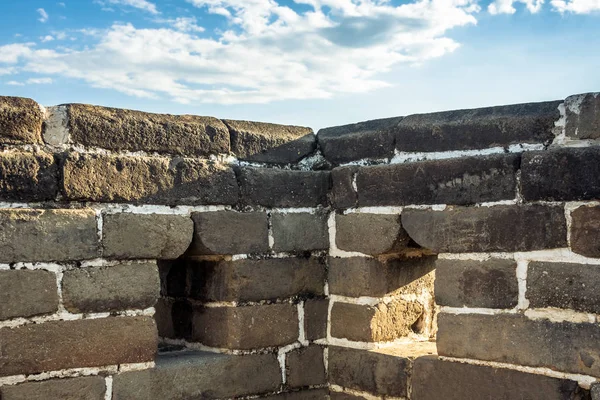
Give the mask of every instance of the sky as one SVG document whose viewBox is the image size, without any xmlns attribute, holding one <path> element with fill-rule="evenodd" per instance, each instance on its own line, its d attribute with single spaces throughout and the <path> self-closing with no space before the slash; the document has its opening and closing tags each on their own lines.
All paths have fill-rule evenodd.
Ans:
<svg viewBox="0 0 600 400">
<path fill-rule="evenodd" d="M 204 115 L 309 126 L 314 129 L 372 119 L 454 109 L 559 99 L 575 93 L 600 91 L 600 0 L 62 0 L 0 0 L 0 95 L 29 97 L 46 106 L 68 103 L 85 103 L 163 113 Z"/>
</svg>

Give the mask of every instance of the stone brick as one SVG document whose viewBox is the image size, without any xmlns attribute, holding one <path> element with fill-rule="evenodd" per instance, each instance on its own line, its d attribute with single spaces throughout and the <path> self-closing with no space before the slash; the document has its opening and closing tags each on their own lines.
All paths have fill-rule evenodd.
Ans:
<svg viewBox="0 0 600 400">
<path fill-rule="evenodd" d="M 156 321 L 158 332 L 159 337 L 164 338 L 172 338 L 176 337 L 175 332 L 173 321 L 171 315 L 172 306 L 174 301 L 160 296 L 155 306 L 155 314 L 154 316 Z"/>
<path fill-rule="evenodd" d="M 587 391 L 579 388 L 577 382 L 571 380 L 555 378 L 508 369 L 474 365 L 457 362 L 443 361 L 434 356 L 420 357 L 414 362 L 412 376 L 412 400 L 461 400 L 465 399 L 526 400 L 563 400 L 567 399 L 578 400 L 587 399 Z"/>
<path fill-rule="evenodd" d="M 282 393 L 272 396 L 268 396 L 264 398 L 272 400 L 329 400 L 328 391 L 325 387 L 321 389 L 306 389 L 298 391 L 292 392 Z"/>
<path fill-rule="evenodd" d="M 325 274 L 325 265 L 317 258 L 287 258 L 265 259 L 258 260 L 248 259 L 215 262 L 211 261 L 202 261 L 191 264 L 191 284 L 190 297 L 205 301 L 251 301 L 272 300 L 295 297 L 310 297 L 324 294 Z"/>
<path fill-rule="evenodd" d="M 393 118 L 381 119 L 322 129 L 318 133 L 318 140 L 322 151 L 327 160 L 335 164 L 339 164 L 362 159 L 380 159 L 393 157 L 394 151 L 394 136 L 393 131 L 403 117 L 397 117 Z"/>
<path fill-rule="evenodd" d="M 193 319 L 193 340 L 211 347 L 246 350 L 282 346 L 295 342 L 298 338 L 299 331 L 297 305 L 284 303 L 280 304 L 235 307 L 204 307 L 195 311 Z"/>
<path fill-rule="evenodd" d="M 528 201 L 546 200 L 551 201 L 567 201 L 596 199 L 600 197 L 600 155 L 600 146 L 584 148 L 558 148 L 542 152 L 528 152 L 523 154 L 521 182 L 523 198 Z"/>
<path fill-rule="evenodd" d="M 56 276 L 53 272 L 42 270 L 9 270 L 0 272 L 0 316 L 0 320 L 4 320 L 17 317 L 28 317 L 36 315 L 52 313 L 58 310 L 58 294 Z"/>
<path fill-rule="evenodd" d="M 571 263 L 531 262 L 528 267 L 527 287 L 526 296 L 530 303 L 530 307 L 544 308 L 551 307 L 574 310 L 598 314 L 600 313 L 600 265 L 586 265 Z"/>
<path fill-rule="evenodd" d="M 351 208 L 357 206 L 358 195 L 354 187 L 353 181 L 356 173 L 358 172 L 359 168 L 358 166 L 345 166 L 343 167 L 334 168 L 331 172 L 332 183 L 331 196 L 331 200 L 334 207 L 338 209 Z"/>
<path fill-rule="evenodd" d="M 307 340 L 315 340 L 327 337 L 327 326 L 329 302 L 329 299 L 307 299 L 304 305 L 304 322 L 305 336 Z"/>
<path fill-rule="evenodd" d="M 409 372 L 411 363 L 409 359 L 382 353 L 376 350 L 374 351 L 360 350 L 340 347 L 330 346 L 328 358 L 329 362 L 329 383 L 342 387 L 371 393 L 377 395 L 395 397 L 407 397 L 407 392 Z"/>
<path fill-rule="evenodd" d="M 600 258 L 600 207 L 589 207 L 585 206 L 578 208 L 571 212 L 571 220 L 572 218 L 570 240 L 571 248 L 574 252 L 589 257 Z"/>
<path fill-rule="evenodd" d="M 3 400 L 105 400 L 106 387 L 104 378 L 100 376 L 87 376 L 82 377 L 63 379 L 55 379 L 39 382 L 32 382 L 11 386 L 5 386 L 0 388 L 0 395 Z"/>
<path fill-rule="evenodd" d="M 329 248 L 328 224 L 327 220 L 328 216 L 322 211 L 317 213 L 273 213 L 271 217 L 273 234 L 274 239 L 273 250 L 277 252 L 301 252 L 315 250 L 320 250 Z"/>
<path fill-rule="evenodd" d="M 387 303 L 381 302 L 374 306 L 335 302 L 331 311 L 331 336 L 338 338 L 344 338 L 352 341 L 369 342 L 376 342 L 389 341 L 409 335 L 412 331 L 411 327 L 420 318 L 424 311 L 423 305 L 415 301 L 409 301 L 401 299 L 395 299 Z"/>
<path fill-rule="evenodd" d="M 190 249 L 190 253 L 195 255 L 208 254 L 237 254 L 260 253 L 269 251 L 268 234 L 268 221 L 267 214 L 263 212 L 257 212 L 241 213 L 233 211 L 218 211 L 216 212 L 209 212 L 191 213 L 195 228 L 193 240 Z"/>
<path fill-rule="evenodd" d="M 104 202 L 122 202 L 178 205 L 235 204 L 238 200 L 238 188 L 235 174 L 230 167 L 203 160 L 175 158 L 130 156 L 119 156 L 92 154 L 77 154 L 73 153 L 65 160 L 63 183 L 65 196 L 70 200 L 82 200 Z"/>
<path fill-rule="evenodd" d="M 32 99 L 15 97 L 0 96 L 0 140 L 2 144 L 36 144 L 42 142 L 41 134 L 44 117 L 40 106 Z"/>
<path fill-rule="evenodd" d="M 351 213 L 344 215 L 340 214 L 336 215 L 336 244 L 338 248 L 342 250 L 359 252 L 374 255 L 394 253 L 400 253 L 404 251 L 408 245 L 410 239 L 401 224 L 400 215 L 390 214 L 377 214 Z"/>
<path fill-rule="evenodd" d="M 410 209 L 404 210 L 402 214 L 402 225 L 412 239 L 421 246 L 436 252 L 460 253 L 465 252 L 508 252 L 560 248 L 567 246 L 566 222 L 562 206 L 531 205 L 516 205 L 512 206 L 502 206 L 467 208 L 458 207 L 441 211 Z"/>
<path fill-rule="evenodd" d="M 362 257 L 338 258 L 330 257 L 328 261 L 329 268 L 328 273 L 329 290 L 331 294 L 353 297 L 367 296 L 372 297 L 382 297 L 395 293 L 418 293 L 424 288 L 433 289 L 433 274 L 428 274 L 434 270 L 436 257 L 425 256 L 413 258 L 393 258 L 384 260 Z"/>
<path fill-rule="evenodd" d="M 132 309 L 143 309 L 154 306 L 159 296 L 160 282 L 156 262 L 146 262 L 142 263 L 125 263 L 107 267 L 91 267 L 68 270 L 64 273 L 62 286 L 63 290 L 63 299 L 65 308 L 74 313 L 102 312 Z"/>
<path fill-rule="evenodd" d="M 241 202 L 247 205 L 254 206 L 258 205 L 268 207 L 313 207 L 327 204 L 327 196 L 330 186 L 330 171 L 302 171 L 265 168 L 241 168 L 238 177 L 240 182 L 241 196 Z"/>
<path fill-rule="evenodd" d="M 567 137 L 579 139 L 596 139 L 600 138 L 600 93 L 586 93 L 577 95 L 570 96 L 565 99 L 565 107 L 566 117 L 565 134 Z"/>
<path fill-rule="evenodd" d="M 546 319 L 531 320 L 522 315 L 516 314 L 485 315 L 479 314 L 466 314 L 458 315 L 441 313 L 438 317 L 437 347 L 439 355 L 443 356 L 491 361 L 534 367 L 545 367 L 560 371 L 595 376 L 600 376 L 600 356 L 597 344 L 600 339 L 600 327 L 594 323 L 556 322 Z"/>
<path fill-rule="evenodd" d="M 65 261 L 90 259 L 98 256 L 98 241 L 95 212 L 90 209 L 5 209 L 0 211 L 0 262 L 8 263 L 21 262 Z"/>
<path fill-rule="evenodd" d="M 311 128 L 267 123 L 245 121 L 223 120 L 229 129 L 231 137 L 231 151 L 240 159 L 255 162 L 276 163 L 281 164 L 296 163 L 316 149 L 316 137 Z"/>
<path fill-rule="evenodd" d="M 520 154 L 501 154 L 478 157 L 468 157 L 366 167 L 359 169 L 357 177 L 358 197 L 358 206 L 385 206 L 419 204 L 448 204 L 463 205 L 486 202 L 515 199 L 517 186 L 516 175 L 520 161 Z"/>
<path fill-rule="evenodd" d="M 330 394 L 330 400 L 366 400 L 367 398 L 363 396 L 355 395 L 347 393 L 341 392 L 337 392 L 331 391 Z"/>
<path fill-rule="evenodd" d="M 286 355 L 286 364 L 287 384 L 291 387 L 301 387 L 326 384 L 327 380 L 324 362 L 323 347 L 316 345 L 297 349 L 290 352 Z"/>
<path fill-rule="evenodd" d="M 86 146 L 97 147 L 118 151 L 122 150 L 167 153 L 195 156 L 205 156 L 210 154 L 229 153 L 229 133 L 227 127 L 217 118 L 186 115 L 153 114 L 137 111 L 103 107 L 81 104 L 68 104 L 67 108 L 68 118 L 68 127 L 73 143 Z"/>
<path fill-rule="evenodd" d="M 113 400 L 153 400 L 176 399 L 221 399 L 276 391 L 282 383 L 281 374 L 276 355 L 272 354 L 259 354 L 238 356 L 199 352 L 175 352 L 158 355 L 156 362 L 156 368 L 122 373 L 115 376 L 113 382 Z"/>
<path fill-rule="evenodd" d="M 516 274 L 517 263 L 513 260 L 501 259 L 492 259 L 484 261 L 450 260 L 442 259 L 436 262 L 435 297 L 437 305 L 455 307 L 490 308 L 499 309 L 516 307 L 518 300 L 518 282 Z"/>
<path fill-rule="evenodd" d="M 158 344 L 154 320 L 150 317 L 111 317 L 107 318 L 67 321 L 52 321 L 39 324 L 29 324 L 13 328 L 0 328 L 0 346 L 2 353 L 0 360 L 0 376 L 8 376 L 20 374 L 30 374 L 63 369 L 101 366 L 128 363 L 141 363 L 153 360 Z"/>
<path fill-rule="evenodd" d="M 0 153 L 0 199 L 10 201 L 17 201 L 28 202 L 52 200 L 56 197 L 58 190 L 58 167 L 52 155 L 43 152 L 31 153 L 11 151 Z"/>
<path fill-rule="evenodd" d="M 103 214 L 102 236 L 103 256 L 108 258 L 131 259 L 174 259 L 182 255 L 190 245 L 194 229 L 193 222 L 190 217 L 177 215 L 143 214 L 121 213 L 117 214 Z"/>
</svg>

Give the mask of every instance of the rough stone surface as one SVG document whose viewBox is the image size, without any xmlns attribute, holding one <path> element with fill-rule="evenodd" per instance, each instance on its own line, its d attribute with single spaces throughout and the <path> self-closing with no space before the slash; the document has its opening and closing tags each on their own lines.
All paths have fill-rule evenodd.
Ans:
<svg viewBox="0 0 600 400">
<path fill-rule="evenodd" d="M 571 214 L 572 219 L 570 240 L 571 248 L 574 252 L 589 257 L 600 258 L 600 207 L 584 207 L 576 208 Z"/>
<path fill-rule="evenodd" d="M 441 313 L 438 317 L 437 349 L 440 356 L 475 359 L 536 367 L 546 367 L 560 371 L 600 377 L 600 356 L 596 345 L 600 339 L 600 327 L 593 323 L 554 322 L 547 319 L 531 320 L 524 316 L 517 314 L 485 315 L 479 314 L 468 314 L 458 315 Z"/>
<path fill-rule="evenodd" d="M 17 317 L 26 317 L 43 314 L 54 313 L 58 308 L 58 298 L 56 276 L 53 272 L 42 270 L 8 270 L 6 271 L 0 271 L 0 320 L 4 320 Z"/>
<path fill-rule="evenodd" d="M 331 336 L 338 338 L 344 338 L 352 341 L 373 342 L 390 341 L 407 335 L 412 332 L 411 326 L 420 318 L 424 311 L 424 306 L 416 301 L 409 301 L 401 299 L 395 299 L 388 303 L 381 302 L 374 306 L 335 302 L 331 311 Z"/>
<path fill-rule="evenodd" d="M 266 399 L 273 400 L 329 400 L 328 391 L 325 387 L 322 389 L 312 389 L 310 390 L 306 389 L 298 391 L 278 394 L 277 395 L 265 397 Z"/>
<path fill-rule="evenodd" d="M 189 217 L 177 215 L 143 214 L 120 213 L 103 215 L 102 237 L 103 256 L 108 258 L 131 259 L 175 259 L 184 253 L 191 243 L 194 229 L 193 222 Z"/>
<path fill-rule="evenodd" d="M 493 259 L 483 261 L 452 260 L 442 259 L 436 262 L 436 272 L 435 291 L 436 303 L 441 306 L 483 308 L 512 308 L 516 306 L 518 301 L 518 284 L 516 272 L 517 265 L 515 260 Z"/>
<path fill-rule="evenodd" d="M 153 114 L 137 111 L 78 104 L 67 104 L 68 123 L 71 139 L 74 143 L 86 146 L 97 147 L 118 151 L 124 150 L 154 152 L 198 156 L 229 152 L 229 133 L 225 124 L 216 118 L 186 115 Z"/>
<path fill-rule="evenodd" d="M 365 397 L 351 394 L 342 392 L 337 392 L 331 391 L 330 394 L 330 400 L 366 400 L 367 398 Z"/>
<path fill-rule="evenodd" d="M 3 400 L 104 400 L 106 390 L 105 379 L 101 376 L 89 376 L 64 379 L 56 379 L 40 382 L 33 382 L 25 383 L 13 386 L 5 386 L 0 389 L 0 395 Z"/>
<path fill-rule="evenodd" d="M 14 97 L 0 96 L 0 142 L 3 144 L 35 144 L 43 142 L 41 137 L 43 120 L 44 116 L 40 107 L 33 99 Z"/>
<path fill-rule="evenodd" d="M 371 393 L 377 395 L 395 397 L 407 397 L 407 392 L 410 360 L 406 358 L 385 354 L 375 351 L 360 350 L 333 346 L 329 346 L 329 383 L 347 388 Z"/>
<path fill-rule="evenodd" d="M 141 371 L 125 372 L 114 377 L 113 384 L 113 400 L 119 400 L 210 399 L 221 399 L 276 391 L 281 384 L 281 373 L 276 355 L 270 354 L 262 354 L 238 356 L 198 352 L 174 352 L 157 356 L 156 368 Z"/>
<path fill-rule="evenodd" d="M 267 123 L 245 121 L 223 120 L 230 132 L 231 138 L 231 151 L 240 159 L 255 162 L 276 163 L 281 164 L 294 163 L 313 152 L 316 148 L 316 137 L 311 128 Z"/>
<path fill-rule="evenodd" d="M 316 213 L 272 213 L 271 219 L 274 241 L 273 250 L 277 252 L 299 252 L 315 250 L 321 250 L 329 248 L 329 244 L 328 227 L 327 223 L 328 215 L 322 212 Z"/>
<path fill-rule="evenodd" d="M 473 365 L 457 362 L 443 361 L 434 356 L 425 356 L 414 361 L 412 375 L 412 400 L 461 400 L 465 399 L 526 400 L 588 400 L 587 391 L 579 388 L 577 382 L 566 379 L 561 379 L 507 369 Z"/>
<path fill-rule="evenodd" d="M 377 206 L 423 204 L 448 204 L 463 205 L 486 202 L 515 199 L 516 195 L 516 172 L 519 168 L 520 154 L 501 154 L 479 157 L 467 157 L 442 160 L 421 161 L 421 162 L 364 167 L 358 170 L 357 181 L 359 206 Z"/>
<path fill-rule="evenodd" d="M 290 344 L 297 340 L 299 331 L 297 306 L 293 304 L 284 303 L 280 304 L 234 307 L 206 307 L 196 310 L 193 317 L 193 340 L 211 347 L 246 350 L 282 346 Z"/>
<path fill-rule="evenodd" d="M 334 168 L 331 172 L 332 183 L 331 196 L 331 200 L 334 208 L 339 209 L 351 208 L 357 206 L 358 195 L 354 187 L 354 178 L 359 169 L 359 166 L 345 166 L 343 167 Z"/>
<path fill-rule="evenodd" d="M 17 262 L 32 262 L 82 260 L 98 257 L 98 241 L 95 212 L 90 209 L 57 209 L 53 210 L 31 209 L 2 209 L 0 213 L 0 262 L 8 263 Z"/>
<path fill-rule="evenodd" d="M 43 152 L 31 153 L 11 151 L 0 153 L 0 199 L 6 201 L 17 201 L 28 202 L 52 200 L 56 197 L 58 190 L 58 167 L 52 155 Z M 2 136 L 0 133 L 0 141 Z"/>
<path fill-rule="evenodd" d="M 219 211 L 215 212 L 208 212 L 192 213 L 192 218 L 194 222 L 194 236 L 190 250 L 190 254 L 221 254 L 225 255 L 232 254 L 262 253 L 269 250 L 268 235 L 268 223 L 267 214 L 263 212 L 257 212 L 241 213 L 233 211 Z"/>
<path fill-rule="evenodd" d="M 372 297 L 382 297 L 395 293 L 417 293 L 424 289 L 432 289 L 433 275 L 428 274 L 435 268 L 436 257 L 429 256 L 410 258 L 395 258 L 384 260 L 362 257 L 336 258 L 330 257 L 328 261 L 329 268 L 328 273 L 329 290 L 331 294 L 353 297 L 367 296 Z"/>
<path fill-rule="evenodd" d="M 67 321 L 52 321 L 39 324 L 29 324 L 13 328 L 0 328 L 0 346 L 2 353 L 0 360 L 0 376 L 8 376 L 20 374 L 30 374 L 63 369 L 101 366 L 128 363 L 141 363 L 153 360 L 158 344 L 155 324 L 152 317 L 111 317 L 107 318 Z"/>
<path fill-rule="evenodd" d="M 265 168 L 241 168 L 238 172 L 241 194 L 241 202 L 247 205 L 254 206 L 258 205 L 268 207 L 315 207 L 319 205 L 325 205 L 327 201 L 327 196 L 330 186 L 330 171 L 301 171 Z"/>
<path fill-rule="evenodd" d="M 531 262 L 528 267 L 527 289 L 526 296 L 530 303 L 530 307 L 544 308 L 551 307 L 574 310 L 596 314 L 600 314 L 600 266 L 569 263 Z"/>
<path fill-rule="evenodd" d="M 400 215 L 390 214 L 379 214 L 351 213 L 344 215 L 340 214 L 336 215 L 336 244 L 339 249 L 347 251 L 353 251 L 373 255 L 396 253 L 400 253 L 404 251 L 408 245 L 410 239 L 401 224 Z"/>
<path fill-rule="evenodd" d="M 130 309 L 143 309 L 154 306 L 159 296 L 160 288 L 160 282 L 156 262 L 145 262 L 143 263 L 125 263 L 107 267 L 91 267 L 69 270 L 64 273 L 62 287 L 64 305 L 66 309 L 74 313 L 99 312 L 115 311 Z"/>
<path fill-rule="evenodd" d="M 215 262 L 207 261 L 191 264 L 191 284 L 190 297 L 205 301 L 250 301 L 273 300 L 300 296 L 300 297 L 324 295 L 325 265 L 317 258 L 310 258 L 282 258 L 255 260 L 249 259 Z"/>
<path fill-rule="evenodd" d="M 154 316 L 157 324 L 158 334 L 160 338 L 176 338 L 175 331 L 173 320 L 171 316 L 173 300 L 160 297 L 155 305 L 155 314 Z"/>
<path fill-rule="evenodd" d="M 299 348 L 288 353 L 286 357 L 286 364 L 287 384 L 291 387 L 301 387 L 326 384 L 327 380 L 324 362 L 323 347 L 316 345 Z"/>
<path fill-rule="evenodd" d="M 567 137 L 579 139 L 596 139 L 600 138 L 600 93 L 588 93 L 570 96 L 565 99 L 565 107 L 566 117 L 565 134 Z"/>
<path fill-rule="evenodd" d="M 458 207 L 441 211 L 410 209 L 402 211 L 402 225 L 412 239 L 420 245 L 433 251 L 457 253 L 468 252 L 503 252 L 526 251 L 567 247 L 566 223 L 563 206 L 531 205 L 502 206 L 469 208 Z"/>
<path fill-rule="evenodd" d="M 305 336 L 307 340 L 315 340 L 327 337 L 327 325 L 329 301 L 328 299 L 309 299 L 305 301 L 304 310 L 304 322 Z"/>
<path fill-rule="evenodd" d="M 591 400 L 600 400 L 600 383 L 596 382 L 597 383 L 592 384 L 590 388 Z"/>
<path fill-rule="evenodd" d="M 103 202 L 120 202 L 177 205 L 208 205 L 212 204 L 227 205 L 235 204 L 238 200 L 238 188 L 235 174 L 230 167 L 198 159 L 131 156 L 118 156 L 94 154 L 78 154 L 72 153 L 66 158 L 63 170 L 63 188 L 65 196 L 70 200 L 83 200 Z"/>
</svg>

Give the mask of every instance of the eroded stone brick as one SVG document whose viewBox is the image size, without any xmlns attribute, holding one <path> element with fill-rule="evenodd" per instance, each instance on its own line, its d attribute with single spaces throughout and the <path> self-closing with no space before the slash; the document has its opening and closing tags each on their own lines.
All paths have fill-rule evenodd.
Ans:
<svg viewBox="0 0 600 400">
<path fill-rule="evenodd" d="M 0 395 L 3 400 L 104 400 L 106 389 L 105 379 L 101 376 L 86 376 L 84 377 L 62 379 L 55 379 L 39 382 L 30 382 L 12 386 L 5 386 L 0 388 Z"/>
<path fill-rule="evenodd" d="M 41 137 L 43 120 L 44 118 L 41 107 L 32 99 L 15 97 L 0 96 L 0 136 L 2 144 L 35 144 L 43 142 Z"/>
<path fill-rule="evenodd" d="M 331 201 L 334 207 L 338 209 L 342 209 L 354 207 L 357 205 L 358 195 L 354 187 L 354 179 L 359 167 L 354 165 L 352 166 L 346 166 L 335 168 L 331 170 L 332 185 L 331 194 Z"/>
<path fill-rule="evenodd" d="M 577 95 L 570 96 L 565 99 L 565 111 L 566 115 L 565 136 L 580 139 L 596 139 L 600 138 L 600 93 L 586 93 Z"/>
<path fill-rule="evenodd" d="M 571 229 L 570 242 L 572 250 L 576 253 L 589 257 L 600 257 L 600 207 L 580 207 L 571 212 Z"/>
<path fill-rule="evenodd" d="M 0 199 L 4 200 L 29 202 L 53 200 L 56 196 L 58 191 L 58 167 L 52 155 L 42 152 L 30 153 L 11 151 L 0 153 Z"/>
<path fill-rule="evenodd" d="M 316 213 L 273 213 L 271 216 L 273 235 L 274 239 L 273 250 L 277 252 L 300 252 L 327 249 L 329 246 L 329 241 L 327 219 L 328 215 L 322 212 Z"/>
<path fill-rule="evenodd" d="M 300 348 L 289 352 L 286 356 L 286 364 L 287 384 L 291 387 L 302 387 L 315 385 L 319 385 L 327 383 L 323 352 L 323 347 L 316 345 Z"/>
<path fill-rule="evenodd" d="M 9 270 L 0 272 L 0 320 L 8 319 L 18 317 L 28 317 L 36 315 L 52 313 L 58 310 L 58 294 L 56 276 L 53 272 L 42 270 Z"/>
<path fill-rule="evenodd" d="M 390 214 L 379 214 L 351 213 L 344 215 L 340 214 L 336 215 L 336 244 L 339 249 L 347 251 L 353 251 L 373 255 L 396 253 L 401 253 L 407 248 L 410 239 L 406 232 L 401 225 L 400 215 Z"/>
</svg>

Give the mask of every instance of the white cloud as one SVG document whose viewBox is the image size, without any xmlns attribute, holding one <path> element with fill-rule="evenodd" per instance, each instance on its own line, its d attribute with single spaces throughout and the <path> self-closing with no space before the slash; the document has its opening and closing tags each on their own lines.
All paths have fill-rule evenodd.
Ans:
<svg viewBox="0 0 600 400">
<path fill-rule="evenodd" d="M 127 6 L 135 8 L 155 14 L 159 14 L 159 13 L 155 4 L 150 2 L 146 0 L 102 0 L 98 3 L 105 4 Z"/>
<path fill-rule="evenodd" d="M 9 81 L 5 83 L 8 85 L 15 86 L 22 86 L 26 85 L 24 83 L 12 80 L 13 81 Z"/>
<path fill-rule="evenodd" d="M 62 7 L 66 7 L 66 4 L 63 2 L 58 2 L 57 4 Z"/>
<path fill-rule="evenodd" d="M 544 0 L 494 0 L 488 7 L 488 11 L 492 14 L 513 14 L 517 11 L 514 6 L 515 3 L 521 3 L 525 5 L 528 10 L 532 13 L 536 13 L 540 11 L 543 4 L 544 4 Z"/>
<path fill-rule="evenodd" d="M 551 2 L 553 9 L 561 13 L 569 12 L 577 14 L 587 14 L 600 11 L 600 0 L 552 0 Z"/>
<path fill-rule="evenodd" d="M 169 24 L 175 29 L 182 32 L 204 32 L 205 28 L 198 26 L 196 18 L 192 17 L 181 17 L 174 19 L 162 20 L 158 20 L 157 22 Z"/>
<path fill-rule="evenodd" d="M 45 35 L 47 36 L 40 37 L 40 41 L 42 42 L 46 42 L 53 41 L 54 39 L 54 37 L 50 35 Z"/>
<path fill-rule="evenodd" d="M 11 67 L 7 67 L 5 68 L 0 68 L 0 76 L 5 75 L 9 75 L 14 73 L 15 72 L 15 68 Z"/>
<path fill-rule="evenodd" d="M 46 11 L 42 8 L 38 8 L 37 11 L 40 16 L 40 17 L 38 20 L 43 23 L 47 22 L 49 18 L 49 16 Z"/>
<path fill-rule="evenodd" d="M 53 79 L 51 78 L 46 78 L 48 77 L 44 78 L 31 78 L 26 80 L 26 84 L 49 84 L 53 83 Z"/>
</svg>

